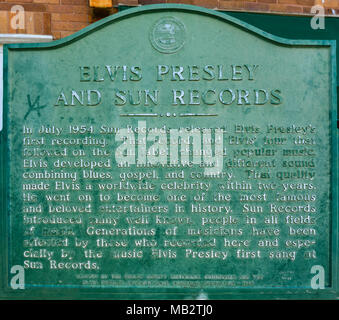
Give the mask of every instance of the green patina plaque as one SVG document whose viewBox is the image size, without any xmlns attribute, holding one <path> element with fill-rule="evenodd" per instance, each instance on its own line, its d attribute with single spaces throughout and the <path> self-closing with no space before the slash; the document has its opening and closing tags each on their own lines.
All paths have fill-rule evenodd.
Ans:
<svg viewBox="0 0 339 320">
<path fill-rule="evenodd" d="M 337 294 L 337 175 L 335 42 L 290 40 L 275 37 L 231 17 L 205 9 L 181 5 L 156 5 L 128 10 L 103 20 L 68 38 L 47 44 L 7 45 L 4 49 L 4 128 L 1 138 L 2 171 L 1 298 L 77 298 L 81 299 L 186 298 L 224 299 L 233 298 L 335 298 Z"/>
</svg>

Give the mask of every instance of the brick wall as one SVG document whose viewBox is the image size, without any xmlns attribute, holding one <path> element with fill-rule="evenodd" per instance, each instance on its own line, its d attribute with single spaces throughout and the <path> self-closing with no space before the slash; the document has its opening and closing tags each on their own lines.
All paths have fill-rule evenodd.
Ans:
<svg viewBox="0 0 339 320">
<path fill-rule="evenodd" d="M 21 0 L 17 1 L 7 0 L 0 0 L 0 33 L 16 33 L 39 34 L 52 35 L 56 39 L 64 37 L 73 33 L 87 26 L 92 22 L 93 10 L 88 5 L 88 0 Z M 11 11 L 12 6 L 19 4 L 24 8 L 25 22 L 25 29 L 13 29 L 11 25 L 11 19 L 13 15 Z"/>
<path fill-rule="evenodd" d="M 138 0 L 140 1 L 132 0 L 126 0 L 124 1 L 119 1 L 120 4 L 131 5 L 143 4 L 166 3 L 182 3 L 196 5 L 219 10 L 232 11 L 262 12 L 290 14 L 310 14 L 312 6 L 319 4 L 323 5 L 326 10 L 326 15 L 339 15 L 339 0 Z"/>
<path fill-rule="evenodd" d="M 0 33 L 18 33 L 52 35 L 56 39 L 62 38 L 71 34 L 83 28 L 101 18 L 117 12 L 116 5 L 134 6 L 158 3 L 182 3 L 196 5 L 214 9 L 229 11 L 268 12 L 272 13 L 295 14 L 309 14 L 313 5 L 318 4 L 322 4 L 326 9 L 326 15 L 339 15 L 339 0 L 121 0 L 113 0 L 113 8 L 99 9 L 89 7 L 89 0 L 0 0 Z M 11 13 L 11 8 L 15 5 L 21 5 L 24 9 L 25 23 L 23 29 L 13 29 L 10 22 L 15 13 Z"/>
</svg>

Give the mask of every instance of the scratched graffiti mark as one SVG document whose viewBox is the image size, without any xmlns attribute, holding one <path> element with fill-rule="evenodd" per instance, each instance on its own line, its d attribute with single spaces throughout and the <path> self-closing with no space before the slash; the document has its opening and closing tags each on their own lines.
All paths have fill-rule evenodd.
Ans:
<svg viewBox="0 0 339 320">
<path fill-rule="evenodd" d="M 39 117 L 41 116 L 40 111 L 42 109 L 48 106 L 46 105 L 40 106 L 40 96 L 37 96 L 37 97 L 33 104 L 32 105 L 31 96 L 29 95 L 27 95 L 27 99 L 29 108 L 24 117 L 24 120 L 26 120 L 26 119 L 31 112 L 36 111 Z"/>
</svg>

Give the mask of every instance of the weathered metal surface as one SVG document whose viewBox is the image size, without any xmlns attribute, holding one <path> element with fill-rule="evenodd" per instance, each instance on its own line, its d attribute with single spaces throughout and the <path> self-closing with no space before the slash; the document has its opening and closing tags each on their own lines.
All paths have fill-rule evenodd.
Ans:
<svg viewBox="0 0 339 320">
<path fill-rule="evenodd" d="M 105 19 L 66 39 L 49 44 L 29 45 L 10 45 L 5 47 L 5 121 L 1 144 L 3 148 L 3 290 L 7 297 L 39 297 L 45 291 L 52 297 L 101 298 L 203 298 L 299 297 L 308 298 L 335 297 L 337 276 L 337 181 L 335 69 L 335 44 L 330 41 L 300 41 L 277 38 L 227 16 L 191 6 L 161 5 L 133 9 Z"/>
</svg>

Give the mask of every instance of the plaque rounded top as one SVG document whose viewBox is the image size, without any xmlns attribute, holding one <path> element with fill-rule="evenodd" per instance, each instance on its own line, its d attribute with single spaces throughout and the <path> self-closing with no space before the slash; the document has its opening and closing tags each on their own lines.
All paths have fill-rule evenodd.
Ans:
<svg viewBox="0 0 339 320">
<path fill-rule="evenodd" d="M 185 40 L 186 32 L 184 24 L 176 18 L 171 16 L 165 16 L 155 22 L 150 31 L 150 41 L 153 47 L 158 51 L 162 53 L 172 53 L 176 52 L 184 46 Z"/>
</svg>

